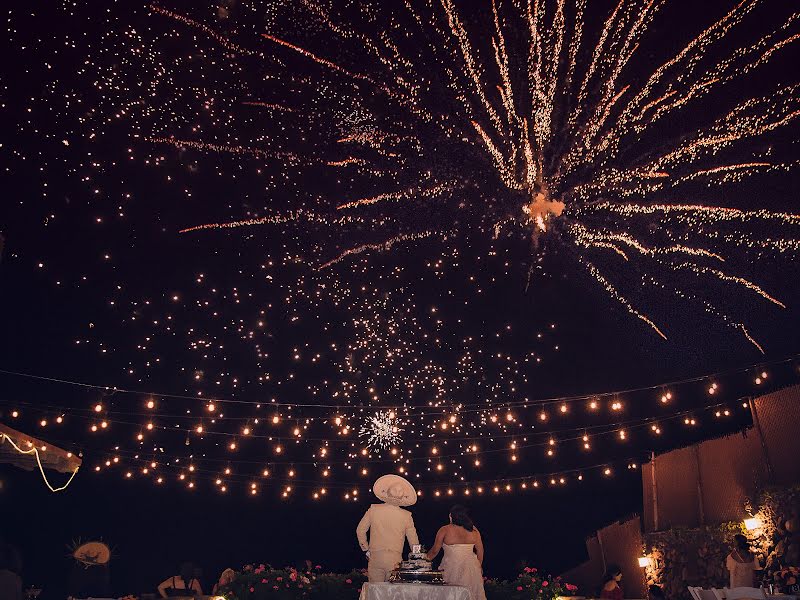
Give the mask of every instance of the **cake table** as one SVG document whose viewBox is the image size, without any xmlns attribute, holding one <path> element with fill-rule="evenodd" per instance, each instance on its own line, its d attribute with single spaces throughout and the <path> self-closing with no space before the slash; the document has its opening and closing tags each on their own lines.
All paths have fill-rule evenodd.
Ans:
<svg viewBox="0 0 800 600">
<path fill-rule="evenodd" d="M 360 600 L 470 600 L 470 594 L 467 588 L 459 586 L 451 585 L 416 583 L 390 583 L 365 583 L 361 591 Z"/>
</svg>

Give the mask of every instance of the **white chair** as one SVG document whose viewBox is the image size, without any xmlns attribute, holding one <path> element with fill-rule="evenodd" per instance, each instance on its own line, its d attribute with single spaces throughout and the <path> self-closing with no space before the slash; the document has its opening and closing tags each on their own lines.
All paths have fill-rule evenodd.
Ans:
<svg viewBox="0 0 800 600">
<path fill-rule="evenodd" d="M 713 589 L 703 589 L 699 588 L 699 596 L 700 600 L 719 600 Z"/>
<path fill-rule="evenodd" d="M 687 588 L 692 598 L 692 600 L 702 600 L 700 594 L 702 592 L 702 588 L 698 587 L 687 586 Z"/>
<path fill-rule="evenodd" d="M 764 590 L 760 588 L 746 587 L 738 587 L 736 588 L 724 588 L 722 592 L 726 600 L 766 600 L 766 596 Z"/>
</svg>

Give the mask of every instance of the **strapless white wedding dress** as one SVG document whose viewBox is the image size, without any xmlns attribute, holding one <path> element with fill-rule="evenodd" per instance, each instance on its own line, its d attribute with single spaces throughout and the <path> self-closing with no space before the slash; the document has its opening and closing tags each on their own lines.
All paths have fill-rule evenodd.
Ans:
<svg viewBox="0 0 800 600">
<path fill-rule="evenodd" d="M 470 591 L 471 600 L 486 600 L 483 582 L 482 569 L 475 553 L 473 544 L 443 544 L 444 554 L 440 567 L 443 572 L 445 583 L 466 587 Z"/>
</svg>

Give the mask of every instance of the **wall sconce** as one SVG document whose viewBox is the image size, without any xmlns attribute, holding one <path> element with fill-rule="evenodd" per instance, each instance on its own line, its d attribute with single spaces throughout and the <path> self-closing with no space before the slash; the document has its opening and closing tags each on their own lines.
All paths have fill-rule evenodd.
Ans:
<svg viewBox="0 0 800 600">
<path fill-rule="evenodd" d="M 746 531 L 752 531 L 761 527 L 762 524 L 759 518 L 754 517 L 750 517 L 743 521 Z"/>
<path fill-rule="evenodd" d="M 651 566 L 652 562 L 651 558 L 647 556 L 642 556 L 638 558 L 638 566 L 642 568 L 645 568 Z"/>
</svg>

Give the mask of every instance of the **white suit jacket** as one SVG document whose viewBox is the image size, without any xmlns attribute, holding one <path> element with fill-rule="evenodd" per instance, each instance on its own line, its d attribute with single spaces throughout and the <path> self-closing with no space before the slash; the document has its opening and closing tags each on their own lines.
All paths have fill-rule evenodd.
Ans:
<svg viewBox="0 0 800 600">
<path fill-rule="evenodd" d="M 390 551 L 402 555 L 406 537 L 410 545 L 417 545 L 419 541 L 411 513 L 397 506 L 386 504 L 376 504 L 370 506 L 358 525 L 356 532 L 360 546 L 363 551 Z M 370 533 L 369 542 L 367 540 L 367 533 L 368 529 Z"/>
</svg>

